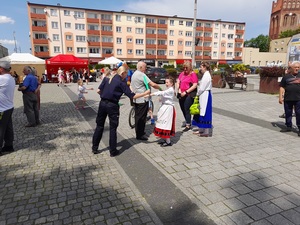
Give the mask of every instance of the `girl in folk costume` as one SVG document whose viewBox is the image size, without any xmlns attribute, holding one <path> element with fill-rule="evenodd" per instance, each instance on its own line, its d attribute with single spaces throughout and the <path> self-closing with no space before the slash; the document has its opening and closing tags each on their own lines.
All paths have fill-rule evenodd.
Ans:
<svg viewBox="0 0 300 225">
<path fill-rule="evenodd" d="M 149 94 L 152 96 L 160 96 L 162 104 L 158 111 L 156 124 L 153 132 L 155 136 L 157 136 L 165 140 L 162 141 L 158 143 L 163 147 L 172 146 L 172 144 L 170 140 L 170 137 L 175 135 L 175 122 L 176 114 L 173 99 L 175 94 L 174 85 L 174 80 L 172 77 L 168 77 L 170 78 L 167 78 L 165 83 L 167 88 L 165 91 L 160 91 L 153 93 Z"/>
<path fill-rule="evenodd" d="M 194 134 L 198 134 L 201 137 L 208 137 L 209 135 L 209 130 L 212 129 L 212 93 L 211 95 L 212 84 L 211 80 L 212 80 L 210 73 L 210 65 L 207 63 L 202 63 L 200 69 L 203 75 L 201 81 L 198 83 L 198 87 L 197 96 L 199 96 L 200 110 L 200 115 L 196 115 L 194 116 L 192 124 L 198 126 L 199 130 L 198 132 L 194 132 Z"/>
</svg>

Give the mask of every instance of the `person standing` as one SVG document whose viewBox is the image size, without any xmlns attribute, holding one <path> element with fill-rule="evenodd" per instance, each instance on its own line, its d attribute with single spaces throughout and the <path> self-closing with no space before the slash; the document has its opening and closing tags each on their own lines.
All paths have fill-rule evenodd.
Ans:
<svg viewBox="0 0 300 225">
<path fill-rule="evenodd" d="M 23 72 L 26 77 L 23 82 L 22 86 L 18 88 L 18 91 L 22 91 L 23 95 L 24 112 L 26 115 L 28 122 L 28 124 L 24 126 L 27 127 L 35 127 L 35 126 L 40 124 L 39 116 L 38 101 L 38 97 L 36 93 L 35 93 L 38 88 L 39 85 L 38 80 L 33 74 L 34 73 L 33 69 L 29 66 L 25 66 L 23 70 Z"/>
<path fill-rule="evenodd" d="M 179 104 L 185 120 L 185 125 L 181 126 L 184 127 L 183 132 L 189 131 L 191 128 L 191 120 L 190 107 L 193 103 L 195 95 L 194 97 L 192 94 L 195 94 L 198 82 L 198 78 L 196 73 L 193 71 L 192 67 L 192 63 L 189 61 L 185 61 L 183 65 L 183 67 L 184 71 L 178 77 L 176 85 L 178 90 L 177 95 L 178 100 L 179 98 Z"/>
<path fill-rule="evenodd" d="M 124 80 L 125 80 L 127 73 L 127 69 L 122 65 L 117 71 L 116 75 L 109 78 L 104 78 L 99 88 L 101 100 L 99 106 L 96 121 L 97 125 L 93 135 L 92 144 L 92 152 L 95 154 L 102 153 L 98 149 L 100 141 L 101 141 L 105 122 L 107 115 L 109 118 L 110 132 L 109 137 L 110 157 L 118 156 L 119 152 L 116 148 L 117 146 L 117 128 L 119 124 L 119 118 L 120 114 L 119 109 L 120 107 L 118 103 L 120 98 L 124 94 L 130 98 L 135 98 L 142 97 L 150 93 L 150 91 L 145 91 L 144 93 L 136 94 L 131 91 Z"/>
<path fill-rule="evenodd" d="M 149 105 L 148 100 L 149 102 L 149 97 L 141 97 L 143 98 L 138 98 L 133 100 L 134 105 L 135 109 L 135 125 L 136 139 L 138 140 L 142 140 L 147 141 L 148 139 L 145 135 L 145 127 Z M 160 86 L 157 84 L 153 82 L 147 77 L 145 73 L 146 69 L 146 63 L 142 61 L 139 61 L 137 65 L 137 70 L 133 73 L 130 85 L 134 93 L 144 93 L 147 89 L 147 85 L 149 90 L 149 86 L 153 87 L 153 88 L 161 90 Z"/>
<path fill-rule="evenodd" d="M 290 65 L 291 67 L 288 74 L 283 77 L 280 84 L 279 97 L 279 102 L 280 104 L 284 104 L 284 109 L 286 117 L 285 118 L 286 123 L 285 121 L 286 128 L 279 131 L 282 132 L 291 132 L 292 130 L 292 119 L 293 109 L 294 107 L 296 118 L 296 124 L 298 128 L 298 135 L 300 138 L 300 76 L 299 72 L 300 66 L 300 62 L 296 61 Z"/>
<path fill-rule="evenodd" d="M 209 130 L 212 129 L 212 96 L 211 92 L 212 86 L 212 79 L 210 73 L 210 67 L 209 63 L 205 62 L 201 64 L 200 68 L 201 72 L 203 75 L 198 87 L 197 96 L 199 96 L 200 110 L 200 115 L 194 115 L 193 119 L 192 124 L 198 127 L 199 131 L 198 132 L 194 132 L 194 134 L 198 134 L 201 137 L 208 137 L 209 135 Z"/>
<path fill-rule="evenodd" d="M 13 130 L 12 115 L 14 108 L 14 102 L 13 104 L 14 97 L 15 81 L 13 77 L 9 74 L 11 67 L 10 63 L 7 61 L 1 61 L 0 64 L 0 154 L 4 152 L 14 152 L 13 145 L 14 134 Z"/>
<path fill-rule="evenodd" d="M 159 137 L 163 139 L 162 141 L 158 142 L 162 148 L 163 147 L 172 146 L 172 144 L 170 138 L 171 136 L 175 136 L 175 126 L 176 114 L 173 100 L 175 91 L 174 88 L 175 80 L 171 77 L 170 77 L 166 79 L 166 85 L 167 89 L 164 91 L 160 91 L 150 94 L 152 96 L 160 96 L 162 104 L 159 109 L 157 115 L 157 121 L 153 132 L 155 136 Z"/>
</svg>

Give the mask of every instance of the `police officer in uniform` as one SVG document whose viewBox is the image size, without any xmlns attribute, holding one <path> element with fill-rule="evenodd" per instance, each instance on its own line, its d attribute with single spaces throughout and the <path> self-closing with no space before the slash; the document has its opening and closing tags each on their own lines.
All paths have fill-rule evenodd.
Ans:
<svg viewBox="0 0 300 225">
<path fill-rule="evenodd" d="M 110 156 L 113 157 L 118 155 L 120 152 L 116 149 L 117 145 L 117 128 L 119 124 L 119 107 L 120 107 L 118 103 L 120 98 L 124 94 L 130 98 L 134 98 L 135 99 L 147 95 L 151 92 L 148 90 L 143 93 L 137 94 L 133 93 L 127 85 L 125 81 L 128 72 L 126 67 L 120 66 L 117 71 L 117 74 L 109 78 L 105 77 L 99 87 L 101 100 L 99 106 L 96 121 L 97 125 L 93 135 L 92 144 L 92 152 L 95 154 L 102 152 L 98 150 L 99 144 L 101 140 L 104 129 L 104 125 L 107 115 L 109 118 L 110 134 L 109 138 Z"/>
</svg>

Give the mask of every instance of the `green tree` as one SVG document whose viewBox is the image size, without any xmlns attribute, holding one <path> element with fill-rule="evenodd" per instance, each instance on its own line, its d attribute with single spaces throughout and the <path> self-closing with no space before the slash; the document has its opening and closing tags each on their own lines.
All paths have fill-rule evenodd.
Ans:
<svg viewBox="0 0 300 225">
<path fill-rule="evenodd" d="M 254 38 L 253 38 L 244 42 L 244 46 L 247 47 L 259 48 L 259 51 L 262 52 L 267 52 L 269 51 L 270 39 L 268 35 L 264 35 L 262 34 Z"/>
<path fill-rule="evenodd" d="M 287 30 L 280 33 L 279 38 L 281 38 L 292 37 L 292 36 L 297 34 L 300 33 L 300 28 L 299 28 L 295 30 Z"/>
</svg>

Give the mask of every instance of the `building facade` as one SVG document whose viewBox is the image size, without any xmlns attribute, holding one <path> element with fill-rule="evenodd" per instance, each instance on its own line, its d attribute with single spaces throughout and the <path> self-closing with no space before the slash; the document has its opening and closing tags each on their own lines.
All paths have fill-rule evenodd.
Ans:
<svg viewBox="0 0 300 225">
<path fill-rule="evenodd" d="M 298 0 L 276 0 L 278 1 L 273 1 L 272 6 L 270 21 L 269 32 L 269 36 L 271 40 L 276 39 L 278 39 L 281 32 L 288 30 L 295 30 L 299 28 L 300 10 L 300 1 Z"/>
<path fill-rule="evenodd" d="M 0 58 L 2 58 L 8 56 L 8 49 L 0 44 Z"/>
<path fill-rule="evenodd" d="M 103 59 L 112 55 L 128 62 L 134 63 L 141 59 L 151 65 L 171 64 L 175 64 L 181 63 L 185 60 L 191 60 L 193 52 L 192 47 L 195 43 L 195 60 L 198 65 L 201 61 L 228 62 L 241 62 L 243 49 L 245 29 L 245 23 L 240 23 L 217 20 L 196 20 L 196 29 L 195 38 L 193 41 L 193 18 L 172 17 L 166 16 L 131 13 L 122 11 L 121 12 L 70 7 L 58 5 L 48 5 L 31 3 L 27 2 L 30 30 L 31 51 L 33 55 L 45 59 L 61 54 L 72 54 L 81 58 L 89 59 L 91 63 L 95 63 Z"/>
</svg>

